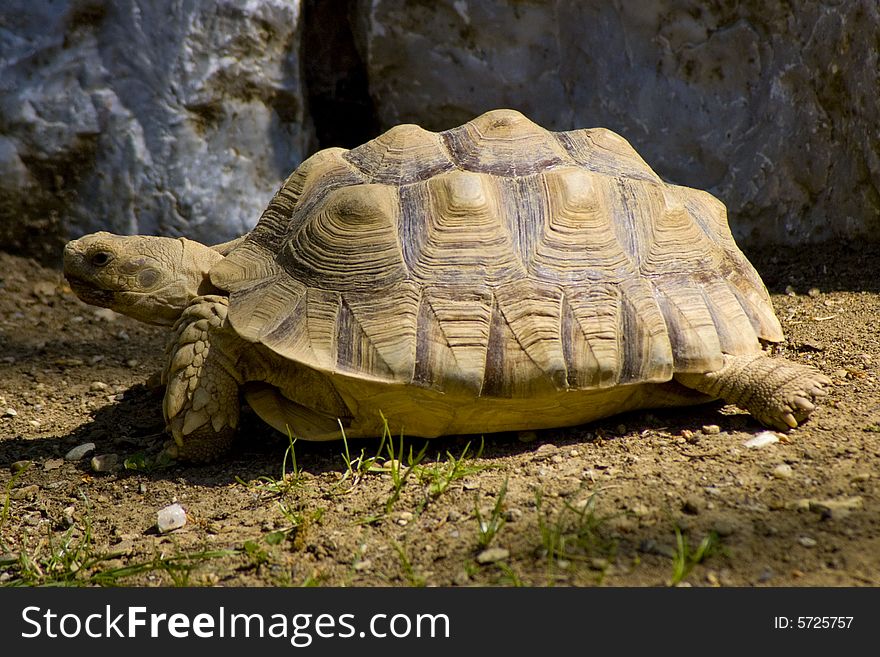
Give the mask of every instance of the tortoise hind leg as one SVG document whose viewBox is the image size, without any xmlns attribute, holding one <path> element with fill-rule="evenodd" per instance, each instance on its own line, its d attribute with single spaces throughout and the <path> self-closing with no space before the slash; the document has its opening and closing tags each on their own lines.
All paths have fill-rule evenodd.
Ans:
<svg viewBox="0 0 880 657">
<path fill-rule="evenodd" d="M 169 455 L 186 460 L 204 462 L 216 458 L 230 447 L 238 423 L 240 406 L 239 389 L 242 379 L 236 368 L 235 349 L 228 337 L 222 329 L 226 319 L 228 301 L 225 297 L 208 295 L 195 298 L 174 326 L 174 334 L 169 344 L 163 379 L 167 386 L 163 404 L 163 412 L 175 443 L 167 449 Z"/>
<path fill-rule="evenodd" d="M 675 375 L 676 380 L 686 386 L 736 405 L 748 411 L 763 424 L 782 430 L 793 428 L 808 418 L 815 407 L 813 403 L 816 398 L 826 393 L 823 386 L 831 384 L 830 379 L 812 368 L 780 358 L 772 358 L 763 353 L 738 356 L 725 355 L 723 368 L 713 372 L 703 373 L 681 373 Z"/>
<path fill-rule="evenodd" d="M 308 408 L 289 399 L 276 387 L 262 382 L 252 382 L 244 385 L 243 390 L 246 401 L 262 420 L 285 435 L 311 441 L 335 440 L 341 438 L 343 429 L 339 422 L 343 421 L 343 427 L 349 423 L 347 419 L 338 419 Z"/>
</svg>

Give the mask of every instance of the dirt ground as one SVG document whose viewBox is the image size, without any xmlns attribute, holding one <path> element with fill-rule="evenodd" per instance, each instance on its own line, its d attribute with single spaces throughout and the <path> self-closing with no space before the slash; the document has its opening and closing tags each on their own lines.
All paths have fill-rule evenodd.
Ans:
<svg viewBox="0 0 880 657">
<path fill-rule="evenodd" d="M 350 441 L 319 444 L 296 442 L 290 459 L 289 441 L 246 412 L 236 447 L 223 461 L 203 466 L 168 464 L 157 458 L 164 440 L 160 390 L 151 381 L 161 366 L 165 332 L 83 304 L 69 291 L 58 271 L 0 252 L 0 583 L 33 585 L 49 583 L 151 585 L 545 585 L 841 586 L 880 585 L 880 274 L 880 249 L 840 245 L 748 253 L 767 283 L 789 340 L 777 350 L 788 358 L 818 366 L 836 385 L 809 422 L 763 448 L 743 444 L 765 430 L 743 412 L 720 403 L 681 410 L 655 410 L 627 414 L 579 428 L 526 434 L 444 438 L 426 442 L 393 440 L 394 459 L 385 441 Z M 184 527 L 163 533 L 157 529 L 157 512 L 176 502 L 187 511 Z M 70 449 L 90 442 L 96 448 L 78 460 L 64 459 Z"/>
</svg>

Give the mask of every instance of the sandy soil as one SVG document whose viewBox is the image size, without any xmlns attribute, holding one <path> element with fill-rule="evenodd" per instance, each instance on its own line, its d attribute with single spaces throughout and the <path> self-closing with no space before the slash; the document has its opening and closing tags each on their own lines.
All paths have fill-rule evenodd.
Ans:
<svg viewBox="0 0 880 657">
<path fill-rule="evenodd" d="M 284 456 L 289 442 L 248 413 L 235 449 L 222 461 L 201 467 L 161 463 L 155 459 L 164 440 L 160 392 L 151 381 L 162 363 L 165 332 L 78 302 L 57 271 L 5 253 L 0 259 L 0 583 L 299 585 L 669 585 L 880 585 L 880 332 L 880 250 L 840 246 L 749 253 L 766 280 L 789 340 L 777 350 L 789 358 L 817 366 L 833 379 L 835 387 L 809 422 L 770 445 L 752 449 L 743 444 L 764 430 L 747 415 L 721 403 L 681 410 L 635 412 L 573 430 L 432 440 L 419 460 L 424 441 L 394 442 L 396 461 L 376 441 L 351 441 L 346 461 L 344 443 L 294 444 L 296 467 Z M 176 501 L 188 513 L 186 526 L 163 534 L 157 530 L 157 512 Z M 96 449 L 79 460 L 64 460 L 70 449 L 93 442 Z"/>
</svg>

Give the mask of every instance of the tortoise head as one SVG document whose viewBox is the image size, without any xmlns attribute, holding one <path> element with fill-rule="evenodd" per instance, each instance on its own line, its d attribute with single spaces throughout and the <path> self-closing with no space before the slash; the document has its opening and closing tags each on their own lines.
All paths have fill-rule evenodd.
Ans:
<svg viewBox="0 0 880 657">
<path fill-rule="evenodd" d="M 211 285 L 208 274 L 212 266 L 224 257 L 210 247 L 184 238 L 144 236 L 122 236 L 100 231 L 70 242 L 65 247 L 63 260 L 64 274 L 72 289 L 80 299 L 91 304 L 109 308 L 147 323 L 163 325 L 172 325 L 195 296 L 219 292 Z"/>
</svg>

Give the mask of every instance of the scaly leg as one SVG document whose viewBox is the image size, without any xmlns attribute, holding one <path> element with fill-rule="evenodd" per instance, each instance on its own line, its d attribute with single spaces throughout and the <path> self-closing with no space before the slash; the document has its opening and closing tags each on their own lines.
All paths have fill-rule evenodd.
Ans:
<svg viewBox="0 0 880 657">
<path fill-rule="evenodd" d="M 762 353 L 740 356 L 725 356 L 723 367 L 716 371 L 702 374 L 688 373 L 676 374 L 675 378 L 684 385 L 747 410 L 757 419 L 766 425 L 783 430 L 795 427 L 806 419 L 815 408 L 813 401 L 827 392 L 822 387 L 831 383 L 830 379 L 812 368 L 779 358 L 774 358 Z"/>
<path fill-rule="evenodd" d="M 236 359 L 232 341 L 223 329 L 226 320 L 228 301 L 224 296 L 206 295 L 195 298 L 174 326 L 174 333 L 168 346 L 163 381 L 167 386 L 163 404 L 165 418 L 175 443 L 167 451 L 173 456 L 192 461 L 210 461 L 229 449 L 238 423 L 240 406 L 239 393 L 242 377 L 236 369 Z"/>
</svg>

